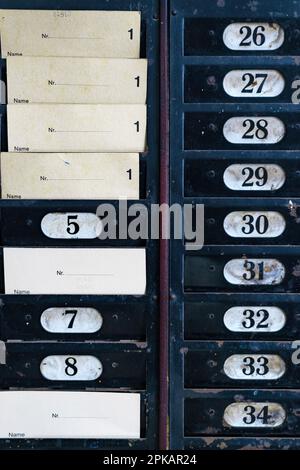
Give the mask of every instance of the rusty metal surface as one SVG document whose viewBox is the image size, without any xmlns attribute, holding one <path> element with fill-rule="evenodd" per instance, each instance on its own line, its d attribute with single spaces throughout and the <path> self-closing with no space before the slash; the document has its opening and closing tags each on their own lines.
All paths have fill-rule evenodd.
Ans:
<svg viewBox="0 0 300 470">
<path fill-rule="evenodd" d="M 168 412 L 169 414 L 169 240 L 165 239 L 160 239 L 160 297 L 159 301 L 160 309 L 160 373 L 160 383 L 159 406 L 160 449 L 167 449 L 169 445 Z M 160 204 L 169 204 L 169 50 L 168 46 L 169 18 L 169 0 L 161 0 L 160 3 L 160 140 Z"/>
<path fill-rule="evenodd" d="M 149 241 L 147 245 L 148 257 L 147 281 L 149 289 L 144 297 L 139 299 L 126 296 L 117 297 L 109 296 L 16 296 L 4 295 L 4 284 L 0 281 L 0 326 L 1 336 L 6 342 L 6 365 L 0 365 L 1 389 L 16 387 L 24 388 L 65 389 L 73 386 L 65 381 L 55 384 L 41 376 L 38 363 L 46 355 L 71 351 L 75 354 L 101 354 L 103 363 L 103 388 L 113 388 L 117 390 L 135 390 L 141 393 L 142 428 L 140 440 L 75 440 L 47 440 L 0 439 L 0 449 L 153 449 L 158 447 L 158 347 L 159 341 L 158 328 L 159 254 L 157 241 Z M 148 82 L 147 151 L 140 156 L 140 199 L 147 204 L 159 202 L 159 1 L 113 0 L 0 0 L 0 8 L 63 10 L 130 10 L 141 11 L 141 56 L 148 59 Z M 12 201 L 0 200 L 2 222 L 0 245 L 55 246 L 68 244 L 66 240 L 62 243 L 58 240 L 54 243 L 41 232 L 40 223 L 46 212 L 75 210 L 80 212 L 95 211 L 99 201 L 40 201 L 34 200 Z M 79 335 L 72 339 L 54 334 L 55 338 L 40 328 L 40 316 L 44 308 L 75 306 L 79 307 L 92 305 L 103 313 L 104 323 L 98 335 L 86 337 Z M 1 121 L 1 151 L 7 151 L 6 107 L 3 103 L 0 107 Z M 98 384 L 84 381 L 78 382 L 75 388 L 83 390 Z M 6 60 L 0 59 L 1 79 L 6 81 Z M 81 241 L 83 247 L 91 246 L 88 241 Z M 3 281 L 2 256 L 1 258 L 1 277 Z M 120 246 L 120 239 L 111 244 Z M 105 363 L 108 376 L 104 379 Z"/>
<path fill-rule="evenodd" d="M 171 0 L 171 202 L 180 203 L 204 204 L 204 248 L 198 252 L 185 251 L 183 240 L 173 241 L 171 247 L 171 385 L 171 447 L 177 448 L 209 450 L 242 449 L 299 449 L 298 428 L 298 366 L 292 362 L 292 341 L 299 339 L 298 316 L 299 270 L 300 260 L 298 225 L 299 169 L 298 135 L 299 107 L 292 103 L 294 81 L 299 79 L 299 2 L 291 0 L 244 2 L 233 0 L 192 1 Z M 254 413 L 256 420 L 267 418 L 267 408 L 259 408 L 259 403 L 279 403 L 286 411 L 286 419 L 282 425 L 247 428 L 243 419 L 251 421 L 251 416 L 239 416 L 244 428 L 225 426 L 223 417 L 226 406 L 236 403 L 258 403 L 258 409 L 248 408 L 245 413 Z M 245 315 L 260 321 L 260 309 L 269 306 L 283 309 L 286 320 L 277 331 L 247 330 L 249 323 L 232 330 L 224 322 L 226 312 L 232 308 L 256 310 Z M 253 71 L 258 69 L 277 71 L 284 79 L 284 89 L 279 93 L 268 90 L 259 95 L 255 75 L 250 89 L 244 94 L 242 86 L 253 79 L 248 75 L 224 86 L 225 75 L 235 70 Z M 252 356 L 242 367 L 253 360 L 254 368 L 259 355 L 274 356 L 276 362 L 282 354 L 286 365 L 276 377 L 269 380 L 241 378 L 240 355 Z M 253 237 L 244 236 L 241 224 L 266 212 L 277 211 L 284 217 L 277 237 L 264 237 L 260 232 L 268 232 L 261 226 L 253 229 Z M 280 138 L 268 140 L 266 132 L 243 136 L 249 124 L 256 131 L 259 118 L 265 120 L 275 134 L 280 120 Z M 228 27 L 234 23 L 238 24 L 228 44 Z M 250 38 L 249 48 L 240 45 L 247 32 Z M 272 39 L 264 38 L 259 33 L 271 30 Z M 255 271 L 248 281 L 246 272 L 249 267 Z M 227 359 L 235 356 L 229 368 L 224 366 Z M 225 217 L 234 212 L 234 218 L 224 224 Z M 280 172 L 277 167 L 268 173 L 268 165 L 278 165 Z M 244 215 L 237 218 L 237 210 Z"/>
</svg>

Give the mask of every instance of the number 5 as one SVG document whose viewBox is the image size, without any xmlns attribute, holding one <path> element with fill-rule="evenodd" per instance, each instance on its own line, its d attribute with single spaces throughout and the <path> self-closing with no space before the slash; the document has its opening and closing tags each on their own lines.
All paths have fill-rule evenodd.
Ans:
<svg viewBox="0 0 300 470">
<path fill-rule="evenodd" d="M 80 229 L 80 228 L 78 224 L 79 223 L 73 222 L 78 219 L 78 215 L 69 215 L 67 219 L 67 225 L 68 223 L 67 231 L 70 235 L 74 235 L 78 233 Z"/>
</svg>

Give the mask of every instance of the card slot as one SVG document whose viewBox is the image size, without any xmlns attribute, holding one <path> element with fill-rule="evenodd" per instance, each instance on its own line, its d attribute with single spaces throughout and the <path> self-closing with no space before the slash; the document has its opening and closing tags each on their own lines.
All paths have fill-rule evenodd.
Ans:
<svg viewBox="0 0 300 470">
<path fill-rule="evenodd" d="M 139 199 L 139 183 L 140 175 L 138 154 L 72 153 L 29 153 L 1 153 L 1 191 L 3 199 L 110 199 Z"/>
<path fill-rule="evenodd" d="M 12 388 L 44 388 L 50 387 L 57 390 L 72 389 L 90 390 L 95 389 L 110 390 L 145 390 L 147 377 L 146 373 L 148 356 L 145 343 L 131 343 L 127 344 L 111 343 L 95 343 L 73 342 L 69 343 L 23 342 L 6 342 L 6 364 L 0 366 L 1 389 Z M 135 367 L 131 368 L 134 361 Z"/>
<path fill-rule="evenodd" d="M 46 103 L 69 104 L 73 103 L 82 104 L 145 104 L 147 88 L 147 59 L 105 59 L 53 57 L 7 57 L 7 66 L 8 104 Z"/>
<path fill-rule="evenodd" d="M 146 116 L 147 112 L 146 105 L 113 105 L 59 104 L 51 105 L 43 104 L 13 105 L 7 104 L 8 137 L 8 152 L 109 152 L 143 152 L 146 147 Z"/>
<path fill-rule="evenodd" d="M 121 439 L 128 438 L 140 439 L 140 431 L 141 425 L 140 418 L 141 410 L 140 395 L 124 393 L 71 392 L 27 391 L 0 391 L 0 407 L 3 418 L 0 427 L 0 438 L 22 439 L 33 438 L 103 438 L 108 439 L 117 438 Z M 35 407 L 31 406 L 34 401 Z"/>
<path fill-rule="evenodd" d="M 209 391 L 191 390 L 185 400 L 185 437 L 209 435 L 214 436 L 239 436 L 243 438 L 250 436 L 254 439 L 259 439 L 258 436 L 280 436 L 283 440 L 284 436 L 300 436 L 299 415 L 299 398 L 296 390 L 252 390 L 246 387 L 242 389 L 234 388 L 230 390 L 213 389 Z M 267 410 L 269 412 L 263 417 Z"/>
<path fill-rule="evenodd" d="M 4 264 L 4 279 L 5 293 L 14 294 L 93 294 L 120 295 L 124 294 L 143 295 L 146 290 L 146 251 L 142 248 L 120 248 L 116 249 L 106 248 L 101 249 L 81 248 L 7 248 L 3 248 Z"/>
<path fill-rule="evenodd" d="M 0 337 L 2 341 L 12 340 L 35 341 L 110 341 L 115 342 L 146 341 L 148 318 L 153 310 L 153 306 L 148 301 L 132 303 L 129 299 L 121 303 L 117 301 L 104 303 L 102 299 L 97 298 L 89 301 L 83 298 L 70 298 L 64 301 L 56 297 L 52 300 L 48 295 L 46 299 L 33 300 L 27 296 L 23 300 L 15 296 L 1 296 L 2 304 L 0 315 Z"/>
<path fill-rule="evenodd" d="M 38 10 L 8 10 L 1 10 L 1 51 L 2 57 L 13 56 L 41 56 L 84 57 L 116 57 L 135 58 L 139 57 L 140 47 L 140 28 L 141 16 L 139 11 L 72 11 Z"/>
</svg>

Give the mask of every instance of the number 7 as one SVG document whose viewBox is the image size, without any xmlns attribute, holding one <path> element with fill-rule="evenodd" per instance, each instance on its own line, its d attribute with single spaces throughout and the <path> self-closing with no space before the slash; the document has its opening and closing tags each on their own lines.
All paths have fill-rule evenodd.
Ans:
<svg viewBox="0 0 300 470">
<path fill-rule="evenodd" d="M 78 312 L 77 310 L 66 310 L 64 313 L 64 315 L 73 315 L 69 323 L 67 328 L 71 328 L 70 329 L 73 327 L 76 316 Z"/>
<path fill-rule="evenodd" d="M 260 84 L 257 90 L 257 93 L 260 93 L 262 90 L 264 84 L 267 78 L 268 74 L 262 73 L 257 73 L 255 76 L 255 78 L 261 78 L 263 79 Z"/>
</svg>

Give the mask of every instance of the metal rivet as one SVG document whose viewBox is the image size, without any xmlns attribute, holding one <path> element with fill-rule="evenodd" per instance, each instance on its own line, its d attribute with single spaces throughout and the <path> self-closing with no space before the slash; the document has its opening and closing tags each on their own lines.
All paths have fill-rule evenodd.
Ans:
<svg viewBox="0 0 300 470">
<path fill-rule="evenodd" d="M 211 360 L 210 359 L 207 363 L 208 366 L 212 368 L 212 367 L 216 367 L 217 363 L 216 361 Z"/>
<path fill-rule="evenodd" d="M 216 132 L 218 131 L 218 127 L 213 123 L 210 123 L 209 126 L 208 126 L 211 131 Z"/>
</svg>

